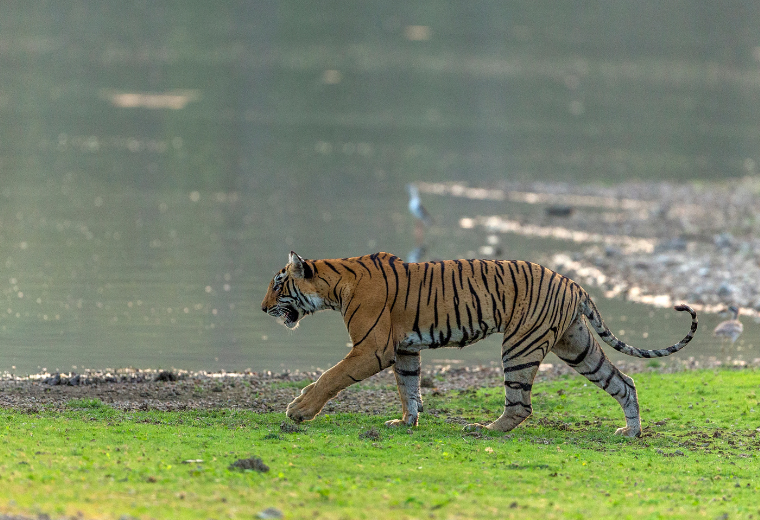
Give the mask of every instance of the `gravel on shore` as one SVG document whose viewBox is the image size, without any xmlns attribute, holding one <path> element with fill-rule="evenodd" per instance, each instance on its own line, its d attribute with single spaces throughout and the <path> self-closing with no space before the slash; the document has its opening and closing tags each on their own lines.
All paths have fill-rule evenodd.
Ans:
<svg viewBox="0 0 760 520">
<path fill-rule="evenodd" d="M 614 243 L 591 243 L 579 253 L 554 254 L 548 264 L 581 283 L 601 288 L 609 298 L 619 296 L 629 300 L 667 308 L 679 302 L 687 302 L 698 311 L 711 313 L 720 312 L 730 305 L 737 305 L 742 315 L 760 318 L 760 225 L 760 180 L 754 176 L 722 183 L 673 185 L 668 183 L 625 184 L 608 189 L 610 198 L 618 200 L 628 197 L 641 203 L 594 214 L 579 212 L 570 226 L 583 232 L 637 240 L 641 244 L 649 243 L 649 247 L 626 248 Z"/>
<path fill-rule="evenodd" d="M 599 288 L 608 296 L 664 307 L 685 301 L 699 312 L 717 313 L 732 304 L 740 308 L 740 314 L 760 319 L 760 204 L 760 177 L 753 175 L 742 178 L 706 183 L 632 182 L 609 186 L 556 183 L 503 183 L 492 188 L 472 188 L 456 183 L 420 184 L 422 191 L 443 196 L 507 202 L 504 214 L 464 217 L 459 220 L 462 229 L 481 228 L 491 234 L 489 244 L 501 243 L 500 235 L 517 235 L 558 240 L 567 244 L 539 261 L 589 288 Z M 496 254 L 498 248 L 489 245 L 481 248 L 480 255 Z"/>
</svg>

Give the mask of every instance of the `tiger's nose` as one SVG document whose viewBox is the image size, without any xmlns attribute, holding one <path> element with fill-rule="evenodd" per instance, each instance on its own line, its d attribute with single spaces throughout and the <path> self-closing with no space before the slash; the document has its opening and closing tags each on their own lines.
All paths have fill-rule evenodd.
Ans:
<svg viewBox="0 0 760 520">
<path fill-rule="evenodd" d="M 262 304 L 261 308 L 264 313 L 268 312 L 268 309 L 266 305 L 264 304 Z"/>
</svg>

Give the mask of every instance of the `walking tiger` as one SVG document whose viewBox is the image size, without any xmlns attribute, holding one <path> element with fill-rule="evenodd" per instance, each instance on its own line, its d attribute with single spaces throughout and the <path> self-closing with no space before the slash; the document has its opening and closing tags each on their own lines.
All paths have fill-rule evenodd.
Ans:
<svg viewBox="0 0 760 520">
<path fill-rule="evenodd" d="M 688 312 L 692 316 L 690 332 L 677 344 L 660 350 L 640 350 L 618 340 L 604 323 L 594 303 L 586 291 L 572 280 L 537 264 L 524 261 L 481 260 L 451 260 L 408 264 L 392 254 L 382 253 L 344 259 L 306 260 L 291 251 L 288 264 L 273 277 L 262 305 L 262 310 L 277 318 L 288 328 L 294 329 L 303 317 L 320 310 L 331 309 L 340 311 L 353 344 L 348 355 L 302 391 L 287 407 L 286 416 L 297 422 L 314 419 L 328 400 L 347 387 L 393 365 L 402 407 L 402 418 L 385 422 L 389 426 L 416 426 L 423 408 L 420 392 L 420 350 L 444 347 L 464 347 L 497 332 L 502 333 L 502 359 L 504 375 L 505 405 L 502 415 L 487 426 L 472 424 L 465 428 L 510 431 L 532 414 L 531 396 L 532 384 L 541 362 L 550 351 L 618 401 L 627 421 L 615 434 L 633 437 L 641 435 L 639 404 L 633 379 L 619 371 L 607 358 L 589 329 L 589 323 L 604 342 L 624 354 L 641 358 L 669 356 L 682 348 L 693 338 L 698 322 L 696 312 L 688 305 L 677 305 L 675 310 Z"/>
</svg>

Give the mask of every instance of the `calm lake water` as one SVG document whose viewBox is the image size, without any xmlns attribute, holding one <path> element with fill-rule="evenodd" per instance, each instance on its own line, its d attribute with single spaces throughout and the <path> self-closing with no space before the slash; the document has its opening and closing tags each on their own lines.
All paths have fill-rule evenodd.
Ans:
<svg viewBox="0 0 760 520">
<path fill-rule="evenodd" d="M 311 10 L 277 2 L 220 2 L 192 8 L 160 3 L 75 1 L 0 6 L 0 282 L 0 370 L 19 373 L 127 366 L 218 370 L 327 368 L 347 353 L 348 337 L 338 313 L 319 313 L 291 333 L 259 310 L 270 277 L 284 265 L 291 248 L 307 258 L 344 257 L 384 250 L 405 257 L 415 247 L 414 224 L 406 209 L 406 183 L 459 181 L 487 187 L 503 180 L 610 184 L 626 180 L 704 181 L 755 174 L 760 140 L 760 6 L 748 2 L 741 10 L 679 2 L 579 2 L 566 12 L 549 2 L 484 2 L 477 5 L 410 3 L 365 6 L 341 2 Z M 488 237 L 459 227 L 460 217 L 488 214 L 514 215 L 527 210 L 519 205 L 422 194 L 437 223 L 427 234 L 429 259 L 476 256 Z M 640 348 L 659 348 L 681 339 L 689 321 L 672 311 L 601 298 L 598 304 L 612 329 Z M 535 260 L 578 245 L 505 234 L 499 238 L 505 257 Z M 499 361 L 499 340 L 493 339 L 461 351 L 447 348 L 423 358 L 485 364 Z M 720 319 L 705 315 L 689 355 L 715 354 L 709 332 Z M 746 323 L 744 356 L 752 358 L 760 338 L 756 324 Z"/>
</svg>

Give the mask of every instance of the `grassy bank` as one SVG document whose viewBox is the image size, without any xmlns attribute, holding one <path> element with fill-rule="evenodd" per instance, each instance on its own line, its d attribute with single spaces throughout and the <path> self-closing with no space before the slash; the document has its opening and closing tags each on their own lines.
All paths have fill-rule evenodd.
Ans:
<svg viewBox="0 0 760 520">
<path fill-rule="evenodd" d="M 661 517 L 760 518 L 758 454 L 760 439 L 760 371 L 743 371 L 698 371 L 673 374 L 641 374 L 636 377 L 646 435 L 633 441 L 611 435 L 624 421 L 618 404 L 583 378 L 571 377 L 534 386 L 534 417 L 510 434 L 463 435 L 460 423 L 493 419 L 500 413 L 503 400 L 501 388 L 459 392 L 427 398 L 420 428 L 389 430 L 381 425 L 388 417 L 354 414 L 323 415 L 294 432 L 280 429 L 284 414 L 260 414 L 227 410 L 182 412 L 119 412 L 95 400 L 72 400 L 65 412 L 1 410 L 0 511 L 14 514 L 119 518 L 125 515 L 142 518 L 247 518 L 274 507 L 288 518 L 453 518 L 657 518 Z M 258 456 L 270 471 L 230 469 L 232 462 Z"/>
</svg>

